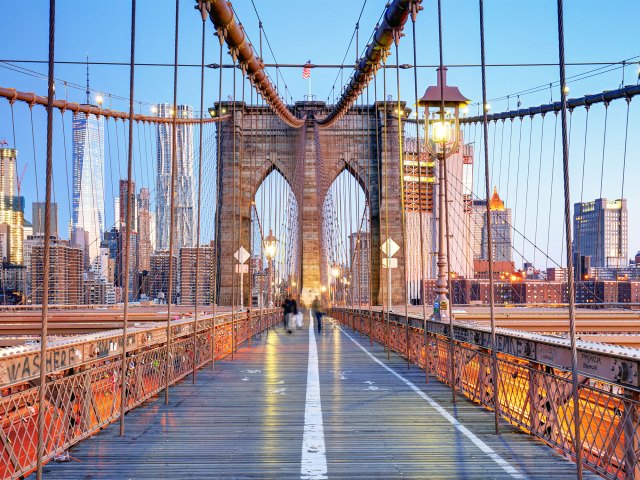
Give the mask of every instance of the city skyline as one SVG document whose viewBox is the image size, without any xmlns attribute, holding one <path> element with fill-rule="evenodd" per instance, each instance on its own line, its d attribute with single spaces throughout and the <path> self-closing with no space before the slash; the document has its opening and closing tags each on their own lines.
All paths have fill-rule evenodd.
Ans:
<svg viewBox="0 0 640 480">
<path fill-rule="evenodd" d="M 489 62 L 500 63 L 517 58 L 520 63 L 555 63 L 551 5 L 515 1 L 507 5 L 487 5 L 487 53 Z M 104 39 L 88 33 L 86 42 L 79 46 L 68 33 L 79 27 L 79 19 L 90 18 L 94 25 L 107 28 L 112 15 L 127 16 L 125 5 L 113 5 L 109 15 L 99 12 L 98 8 L 71 0 L 59 6 L 63 33 L 57 44 L 58 58 L 80 60 L 81 65 L 57 65 L 58 95 L 73 101 L 85 102 L 85 59 L 98 62 L 106 58 L 126 58 L 128 51 L 125 38 Z M 516 204 L 513 189 L 507 190 L 505 181 L 509 157 L 514 168 L 522 132 L 522 162 L 542 160 L 545 177 L 561 178 L 558 140 L 555 153 L 547 141 L 541 156 L 536 141 L 543 132 L 539 118 L 532 125 L 533 151 L 529 156 L 529 118 L 522 121 L 491 124 L 489 135 L 493 165 L 491 186 L 496 185 L 507 203 L 511 205 L 518 229 L 533 237 L 522 221 L 536 216 L 536 201 L 524 199 L 526 191 L 520 192 L 521 200 Z M 603 150 L 602 135 L 592 135 L 583 148 L 584 112 L 573 113 L 571 150 L 572 168 L 576 171 L 571 183 L 572 203 L 583 198 L 619 198 L 624 139 L 624 102 L 613 102 L 609 107 L 605 160 L 607 164 L 601 193 L 598 175 L 587 175 L 583 182 L 579 177 L 584 149 L 593 171 L 598 169 Z M 523 107 L 542 104 L 559 98 L 556 83 L 550 91 L 549 82 L 557 82 L 557 66 L 541 67 L 493 67 L 488 69 L 487 87 L 492 112 L 514 108 L 519 101 Z M 588 46 L 591 61 L 619 61 L 637 55 L 630 33 L 633 29 L 631 18 L 620 18 L 621 27 L 606 33 L 599 29 L 597 19 L 584 15 L 584 9 L 567 4 L 567 59 L 578 62 L 585 60 L 583 52 Z M 456 67 L 452 65 L 477 63 L 477 52 L 453 40 L 461 32 L 477 34 L 477 11 L 474 2 L 463 0 L 455 10 L 444 4 L 444 62 L 449 65 L 449 83 L 459 86 L 462 93 L 473 101 L 469 112 L 477 112 L 479 73 L 477 67 Z M 330 51 L 344 49 L 353 26 L 345 19 L 359 16 L 359 6 L 345 3 L 346 14 L 335 27 L 345 35 L 329 36 L 327 48 L 320 51 L 304 40 L 288 46 L 286 58 L 275 58 L 280 63 L 293 62 L 335 63 Z M 172 98 L 171 68 L 138 67 L 136 73 L 136 110 L 149 114 L 152 106 Z M 91 65 L 92 99 L 102 93 L 105 107 L 127 111 L 126 95 L 129 86 L 116 72 L 119 67 Z M 28 113 L 15 108 L 16 136 L 19 153 L 18 170 L 28 163 L 23 188 L 27 204 L 37 200 L 37 173 L 33 164 Z M 602 75 L 585 75 L 583 80 L 570 80 L 571 97 L 618 87 L 624 76 L 626 83 L 636 83 L 637 64 L 629 60 L 623 76 L 621 67 L 601 69 Z M 139 33 L 142 51 L 152 44 L 154 60 L 171 63 L 173 50 L 167 40 L 153 35 L 160 27 L 172 31 L 173 13 L 164 10 L 147 15 L 155 21 L 140 20 Z M 55 195 L 59 205 L 61 231 L 65 231 L 69 214 L 65 173 L 65 154 L 60 123 L 54 122 Z M 36 46 L 44 44 L 45 15 L 34 15 L 21 4 L 15 6 L 17 16 L 28 16 L 35 27 L 33 36 L 18 44 L 7 58 L 42 59 L 46 55 Z M 181 62 L 199 64 L 199 54 L 191 47 L 199 42 L 190 5 L 182 4 L 179 53 Z M 280 0 L 267 8 L 258 1 L 265 29 L 275 50 L 288 40 L 276 27 L 279 18 L 295 5 L 289 0 Z M 349 77 L 351 68 L 340 71 L 319 68 L 311 70 L 314 92 L 322 102 L 329 98 L 334 80 Z M 180 89 L 178 104 L 198 105 L 199 79 L 198 69 L 184 67 L 179 70 Z M 433 29 L 419 27 L 418 56 L 420 64 L 438 64 Z M 115 160 L 126 158 L 125 140 L 122 128 L 111 125 L 112 178 L 124 177 L 114 172 L 125 168 Z M 2 75 L 8 85 L 24 85 L 24 90 L 44 94 L 44 83 L 38 78 L 4 69 Z M 282 69 L 282 75 L 295 102 L 307 92 L 307 83 L 301 77 L 299 69 Z M 233 5 L 254 44 L 259 30 L 250 5 Z M 205 108 L 217 100 L 218 70 L 205 69 Z M 640 249 L 640 217 L 629 215 L 629 251 Z M 401 95 L 412 105 L 412 71 L 401 71 Z M 374 25 L 382 6 L 370 1 L 363 12 L 362 25 Z M 565 256 L 560 236 L 552 236 L 548 254 L 555 261 L 562 263 Z M 427 85 L 433 84 L 435 67 L 425 67 L 418 70 L 419 96 Z M 605 108 L 594 106 L 590 114 L 590 131 L 602 130 Z M 542 204 L 540 217 L 551 215 L 551 225 L 561 225 L 560 209 Z M 417 25 L 434 25 L 435 5 L 426 4 Z M 522 29 L 517 22 L 502 22 L 507 18 L 537 18 L 535 29 Z M 0 35 L 8 40 L 1 45 L 10 45 L 20 34 L 13 22 Z M 222 99 L 232 94 L 231 69 L 224 69 Z M 632 101 L 629 131 L 636 131 L 640 126 L 636 103 Z M 412 63 L 410 44 L 403 42 L 400 48 L 400 63 Z M 558 137 L 551 115 L 544 124 L 544 138 Z M 593 66 L 568 65 L 568 77 L 597 68 Z M 538 197 L 546 200 L 553 196 L 550 182 L 542 183 Z M 640 193 L 630 189 L 627 196 L 631 210 L 640 203 Z M 629 155 L 640 150 L 640 138 L 629 136 Z M 0 137 L 13 142 L 10 125 L 0 125 Z M 304 36 L 317 36 L 317 28 L 293 27 Z M 322 18 L 332 9 L 317 12 L 311 6 L 295 6 Z M 395 75 L 389 75 L 388 93 L 396 98 Z M 469 140 L 480 146 L 479 128 L 468 132 Z M 613 2 L 623 11 L 633 5 L 631 0 Z M 155 179 L 138 179 L 139 184 L 154 189 Z M 535 250 L 525 242 L 525 257 L 534 258 Z M 218 48 L 208 36 L 207 57 Z M 42 126 L 43 116 L 34 109 L 34 124 Z M 36 153 L 44 151 L 43 139 L 35 138 Z M 513 56 L 516 46 L 502 40 L 518 37 L 517 57 Z M 144 135 L 140 135 L 142 146 L 136 146 L 135 155 L 144 154 Z M 637 175 L 635 163 L 627 162 L 627 173 Z M 140 18 L 144 19 L 150 6 L 140 5 Z M 26 64 L 28 68 L 44 73 L 44 66 Z M 107 202 L 104 217 L 111 218 L 112 204 Z M 0 115 L 9 115 L 8 106 L 0 103 Z M 526 184 L 526 171 L 520 170 L 520 185 Z M 144 159 L 136 160 L 136 171 L 141 171 Z M 265 49 L 265 61 L 273 62 L 270 51 Z M 475 197 L 484 198 L 475 182 Z M 106 180 L 105 189 L 110 198 L 111 185 Z M 532 87 L 539 87 L 532 93 L 521 93 Z M 477 165 L 477 175 L 482 174 L 482 165 Z M 355 56 L 353 44 L 348 58 Z M 546 234 L 541 234 L 546 251 Z M 214 230 L 204 222 L 203 229 Z M 520 245 L 523 238 L 513 238 Z"/>
</svg>

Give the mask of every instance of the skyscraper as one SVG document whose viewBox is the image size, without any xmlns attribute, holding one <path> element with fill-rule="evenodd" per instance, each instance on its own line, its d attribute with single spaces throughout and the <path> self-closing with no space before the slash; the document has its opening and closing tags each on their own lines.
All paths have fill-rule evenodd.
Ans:
<svg viewBox="0 0 640 480">
<path fill-rule="evenodd" d="M 151 223 L 152 217 L 150 210 L 150 192 L 148 188 L 141 188 L 138 197 L 138 223 L 139 241 L 138 246 L 139 250 L 138 254 L 139 268 L 140 271 L 150 271 L 150 257 L 154 249 L 152 239 Z"/>
<path fill-rule="evenodd" d="M 71 247 L 61 242 L 57 242 L 50 245 L 49 286 L 49 304 L 80 305 L 83 301 L 83 251 L 78 248 Z M 32 297 L 34 304 L 41 304 L 43 296 L 44 262 L 44 244 L 32 246 L 31 261 Z"/>
<path fill-rule="evenodd" d="M 33 235 L 39 237 L 44 235 L 45 202 L 32 202 L 32 213 Z M 51 236 L 58 238 L 58 218 L 57 203 L 51 203 Z"/>
<path fill-rule="evenodd" d="M 500 198 L 496 187 L 489 202 L 491 217 L 493 252 L 493 260 L 497 262 L 512 262 L 513 255 L 512 240 L 512 228 L 511 209 L 505 207 L 504 203 Z M 474 260 L 488 260 L 488 236 L 486 206 L 486 200 L 475 200 L 472 202 L 471 223 L 473 254 Z"/>
<path fill-rule="evenodd" d="M 177 126 L 176 139 L 177 172 L 174 172 L 176 193 L 175 202 L 175 252 L 184 247 L 196 246 L 195 231 L 194 188 L 193 129 L 191 125 L 182 124 Z M 157 236 L 157 250 L 165 250 L 169 248 L 171 196 L 172 156 L 172 124 L 157 124 L 157 202 L 156 206 Z M 168 118 L 173 117 L 173 106 L 168 104 L 161 104 L 156 107 L 158 116 Z M 177 105 L 177 114 L 178 118 L 193 118 L 193 110 L 191 106 L 183 105 Z"/>
<path fill-rule="evenodd" d="M 198 305 L 210 305 L 213 297 L 213 286 L 214 264 L 215 258 L 213 245 L 201 245 L 199 251 L 197 247 L 182 247 L 179 252 L 180 274 L 179 291 L 181 295 L 181 303 L 185 305 L 195 305 L 197 297 Z M 198 269 L 198 275 L 195 274 Z"/>
<path fill-rule="evenodd" d="M 117 274 L 115 284 L 124 288 L 125 256 L 125 240 L 126 238 L 128 198 L 131 200 L 131 215 L 129 253 L 129 288 L 130 300 L 135 298 L 138 287 L 138 272 L 139 268 L 138 261 L 139 246 L 138 223 L 138 204 L 135 192 L 135 182 L 131 182 L 131 196 L 128 197 L 129 182 L 126 180 L 120 180 L 119 185 L 119 197 L 116 222 L 119 226 L 117 265 L 116 270 Z"/>
<path fill-rule="evenodd" d="M 627 204 L 626 199 L 608 200 L 604 198 L 600 198 L 593 201 L 574 204 L 574 220 L 573 225 L 574 231 L 573 250 L 575 255 L 591 257 L 591 267 L 622 267 L 628 265 L 628 237 Z"/>
<path fill-rule="evenodd" d="M 19 196 L 17 190 L 16 164 L 17 158 L 17 150 L 8 148 L 0 148 L 0 198 L 2 202 L 0 205 L 0 225 L 6 225 L 5 234 L 5 252 L 8 254 L 3 254 L 3 260 L 11 263 L 15 265 L 22 265 L 23 261 L 23 245 L 24 207 L 24 198 Z"/>
<path fill-rule="evenodd" d="M 73 196 L 72 229 L 86 232 L 86 247 L 89 265 L 100 255 L 100 245 L 105 228 L 104 205 L 104 154 L 103 131 L 103 118 L 90 114 L 78 113 L 73 116 Z"/>
<path fill-rule="evenodd" d="M 127 204 L 128 180 L 120 180 L 119 185 L 118 209 L 117 210 L 118 218 L 116 218 L 116 224 L 118 229 L 122 231 L 126 228 L 127 221 Z M 132 202 L 132 208 L 131 217 L 132 223 L 130 228 L 132 232 L 137 232 L 137 219 L 138 221 L 137 210 L 138 206 L 136 201 L 135 188 L 135 182 L 132 182 L 132 192 L 131 196 Z"/>
</svg>

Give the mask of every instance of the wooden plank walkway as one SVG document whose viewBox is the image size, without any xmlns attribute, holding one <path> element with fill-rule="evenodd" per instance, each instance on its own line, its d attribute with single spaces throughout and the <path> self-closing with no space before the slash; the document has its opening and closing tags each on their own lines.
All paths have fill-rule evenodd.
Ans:
<svg viewBox="0 0 640 480">
<path fill-rule="evenodd" d="M 44 470 L 46 479 L 82 479 L 329 478 L 396 479 L 443 478 L 571 478 L 575 476 L 575 467 L 543 444 L 505 424 L 501 436 L 493 435 L 493 414 L 463 399 L 453 406 L 450 390 L 438 382 L 424 383 L 424 373 L 416 367 L 408 369 L 403 359 L 393 354 L 389 362 L 380 345 L 370 347 L 367 339 L 325 322 L 325 330 L 316 338 L 321 405 L 326 453 L 326 474 L 301 475 L 301 467 L 310 334 L 307 327 L 290 335 L 280 327 L 255 340 L 251 349 L 243 345 L 233 361 L 228 358 L 216 364 L 215 373 L 208 368 L 199 372 L 197 384 L 192 386 L 190 378 L 171 389 L 170 405 L 165 406 L 162 398 L 133 411 L 126 418 L 126 437 L 119 438 L 117 423 L 75 447 L 70 452 L 74 460 L 68 463 L 49 463 Z M 464 426 L 454 427 L 456 420 Z"/>
</svg>

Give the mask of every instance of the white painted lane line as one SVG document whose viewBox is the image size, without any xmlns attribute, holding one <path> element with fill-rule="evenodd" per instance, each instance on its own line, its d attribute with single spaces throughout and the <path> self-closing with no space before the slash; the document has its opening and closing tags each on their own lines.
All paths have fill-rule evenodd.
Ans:
<svg viewBox="0 0 640 480">
<path fill-rule="evenodd" d="M 448 421 L 461 433 L 466 437 L 484 453 L 495 462 L 506 472 L 513 478 L 522 479 L 528 478 L 504 459 L 489 446 L 478 437 L 455 418 L 440 405 L 410 381 L 395 371 L 378 359 L 372 354 L 355 339 L 339 326 L 338 328 L 353 342 L 373 360 L 392 374 L 404 383 L 423 399 L 443 417 Z"/>
<path fill-rule="evenodd" d="M 301 467 L 301 480 L 316 480 L 327 479 L 327 467 L 320 390 L 317 347 L 315 337 L 313 318 L 309 327 L 309 343 L 308 366 L 305 412 L 305 420 L 302 446 Z"/>
</svg>

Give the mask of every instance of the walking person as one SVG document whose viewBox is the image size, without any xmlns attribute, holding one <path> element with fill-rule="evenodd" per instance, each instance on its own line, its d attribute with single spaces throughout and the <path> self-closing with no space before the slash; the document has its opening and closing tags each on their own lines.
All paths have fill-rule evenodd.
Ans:
<svg viewBox="0 0 640 480">
<path fill-rule="evenodd" d="M 290 307 L 290 301 L 288 297 L 283 301 L 283 303 L 281 306 L 283 310 L 283 326 L 285 330 L 287 329 L 287 325 L 288 315 Z"/>
<path fill-rule="evenodd" d="M 322 306 L 318 297 L 316 296 L 313 302 L 312 303 L 312 309 L 314 313 L 316 321 L 317 329 L 318 334 L 320 334 L 322 329 L 322 316 L 323 318 Z"/>
<path fill-rule="evenodd" d="M 291 308 L 290 306 L 291 313 L 290 311 L 289 326 L 289 330 L 293 332 L 294 328 L 295 330 L 296 321 L 298 313 L 298 307 L 295 298 L 292 298 L 290 302 Z"/>
</svg>

